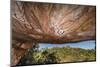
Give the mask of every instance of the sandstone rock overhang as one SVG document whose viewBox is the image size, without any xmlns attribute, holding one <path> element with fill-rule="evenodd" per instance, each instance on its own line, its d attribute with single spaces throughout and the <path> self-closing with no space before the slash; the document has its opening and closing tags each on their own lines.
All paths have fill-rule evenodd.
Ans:
<svg viewBox="0 0 100 67">
<path fill-rule="evenodd" d="M 96 7 L 94 6 L 79 5 L 75 5 L 67 4 L 69 5 L 63 4 L 55 4 L 47 3 L 25 2 L 14 2 L 12 8 L 12 29 L 13 33 L 12 34 L 14 39 L 23 40 L 27 39 L 31 41 L 46 43 L 59 43 L 74 42 L 86 40 L 95 39 L 96 35 Z"/>
</svg>

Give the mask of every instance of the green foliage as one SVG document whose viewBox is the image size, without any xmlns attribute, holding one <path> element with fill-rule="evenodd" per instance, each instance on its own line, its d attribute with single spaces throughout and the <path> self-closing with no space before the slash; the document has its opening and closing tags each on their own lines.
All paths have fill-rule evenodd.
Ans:
<svg viewBox="0 0 100 67">
<path fill-rule="evenodd" d="M 86 61 L 94 61 L 96 58 L 96 53 L 95 49 L 89 49 L 85 50 L 87 49 L 75 48 L 71 48 L 70 46 L 60 47 L 47 48 L 39 50 L 38 49 L 39 47 L 37 43 L 37 45 L 38 47 L 33 46 L 35 47 L 34 48 L 29 50 L 28 54 L 22 59 L 22 62 L 20 62 L 20 65 L 37 64 L 49 64 L 58 63 L 71 62 Z"/>
</svg>

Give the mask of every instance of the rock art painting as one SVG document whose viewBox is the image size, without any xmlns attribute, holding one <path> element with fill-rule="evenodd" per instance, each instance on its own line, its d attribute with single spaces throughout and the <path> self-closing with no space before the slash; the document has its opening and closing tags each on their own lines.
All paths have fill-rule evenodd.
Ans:
<svg viewBox="0 0 100 67">
<path fill-rule="evenodd" d="M 67 63 L 72 62 L 91 61 L 95 61 L 96 59 L 96 6 L 92 5 L 87 5 L 69 4 L 50 3 L 36 2 L 20 1 L 16 1 L 12 0 L 11 5 L 11 28 L 12 42 L 11 47 L 12 45 L 11 52 L 11 65 L 14 66 L 20 66 L 25 65 L 23 66 L 30 65 L 35 65 L 50 64 Z M 85 47 L 91 47 L 92 45 L 93 44 L 94 44 L 93 48 L 89 48 L 85 49 Z M 81 46 L 85 46 L 84 48 L 81 48 Z M 40 48 L 44 46 L 44 48 L 40 49 Z M 45 47 L 46 45 L 47 47 L 47 48 Z M 52 46 L 51 47 L 51 48 L 48 47 Z"/>
</svg>

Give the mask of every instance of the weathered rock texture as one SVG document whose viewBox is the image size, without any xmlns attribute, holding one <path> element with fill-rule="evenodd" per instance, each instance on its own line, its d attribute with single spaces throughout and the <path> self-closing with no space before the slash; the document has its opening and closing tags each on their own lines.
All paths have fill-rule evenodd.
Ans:
<svg viewBox="0 0 100 67">
<path fill-rule="evenodd" d="M 42 3 L 24 2 L 12 2 L 12 10 L 11 14 L 12 20 L 12 37 L 13 43 L 14 43 L 12 48 L 14 49 L 15 53 L 13 53 L 14 58 L 16 58 L 12 61 L 15 66 L 19 60 L 17 59 L 18 57 L 20 58 L 25 54 L 24 51 L 28 51 L 26 50 L 32 47 L 32 43 L 37 42 L 50 43 L 54 43 L 58 44 L 59 43 L 74 42 L 86 40 L 93 39 L 95 39 L 95 34 L 96 14 L 96 10 L 95 6 L 91 6 L 75 5 L 70 5 L 58 4 Z M 21 50 L 23 54 L 15 57 L 15 54 L 17 54 L 21 53 Z M 16 61 L 14 64 L 15 59 L 16 60 Z M 19 52 L 16 52 L 17 51 Z"/>
</svg>

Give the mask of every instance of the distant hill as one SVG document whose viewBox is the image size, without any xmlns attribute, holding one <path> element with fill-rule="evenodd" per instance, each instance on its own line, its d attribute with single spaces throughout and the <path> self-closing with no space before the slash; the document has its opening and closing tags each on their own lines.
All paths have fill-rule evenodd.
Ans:
<svg viewBox="0 0 100 67">
<path fill-rule="evenodd" d="M 77 48 L 73 48 L 69 46 L 64 46 L 66 47 L 58 48 L 60 47 L 56 47 L 49 49 L 45 49 L 49 52 L 50 51 L 54 51 L 58 57 L 59 57 L 61 61 L 60 60 L 61 63 L 66 62 L 71 62 L 84 61 L 91 61 L 95 60 L 96 56 L 96 53 L 94 49 L 87 49 Z"/>
<path fill-rule="evenodd" d="M 30 65 L 33 64 L 31 65 L 45 64 L 54 64 L 61 63 L 65 63 L 69 62 L 67 63 L 72 62 L 82 62 L 91 61 L 95 61 L 96 59 L 96 53 L 95 49 L 87 49 L 77 48 L 73 48 L 69 46 L 63 46 L 65 47 L 60 47 L 46 48 L 42 49 L 38 51 L 38 50 L 34 52 L 33 50 L 28 51 L 31 53 L 29 54 L 23 58 L 19 64 L 20 65 Z M 32 58 L 29 58 L 30 57 Z"/>
</svg>

